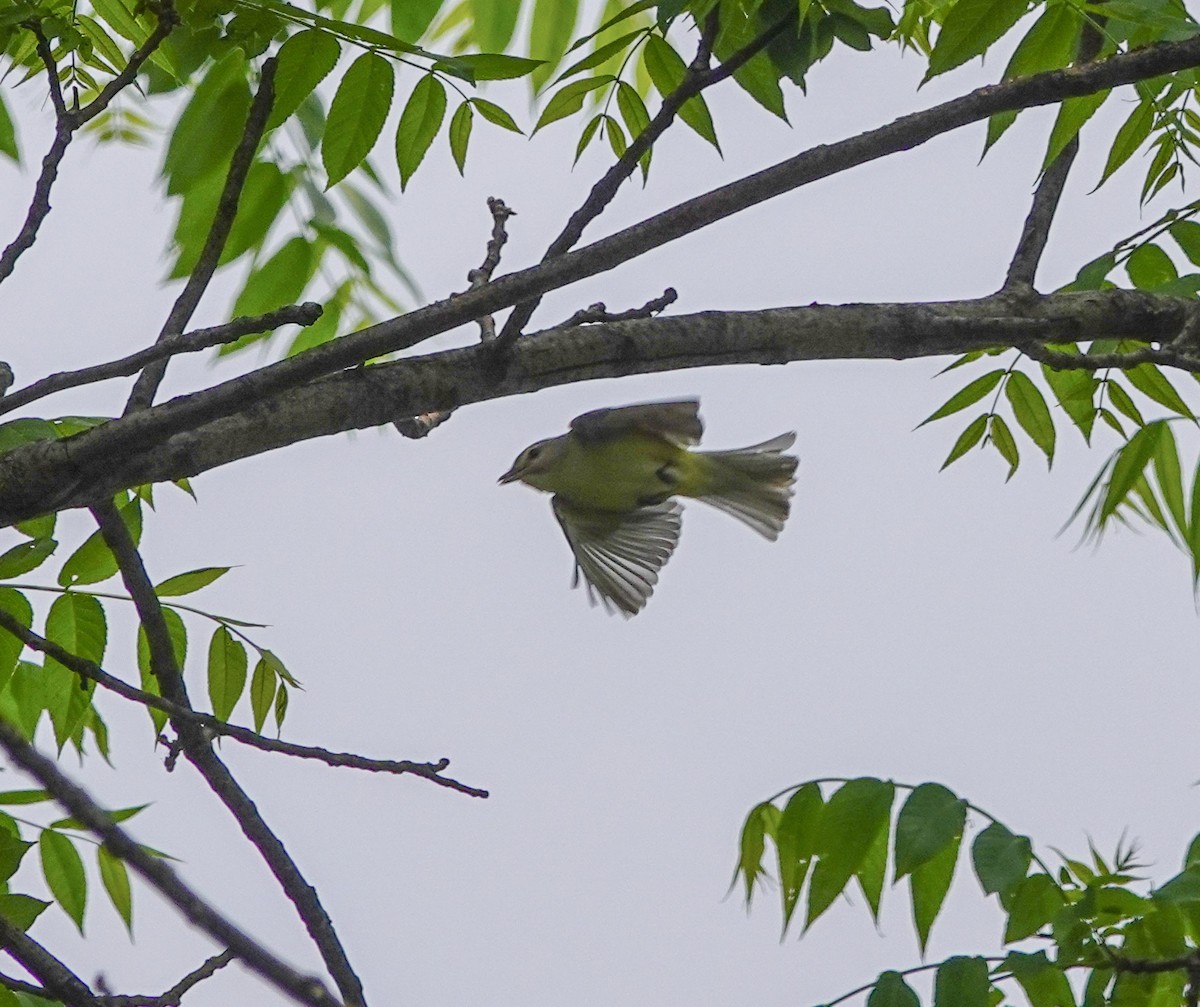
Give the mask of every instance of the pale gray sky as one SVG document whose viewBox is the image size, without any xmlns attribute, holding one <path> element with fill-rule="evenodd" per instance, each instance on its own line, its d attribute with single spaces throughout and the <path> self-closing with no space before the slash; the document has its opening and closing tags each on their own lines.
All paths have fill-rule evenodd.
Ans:
<svg viewBox="0 0 1200 1007">
<path fill-rule="evenodd" d="M 155 579 L 207 564 L 240 566 L 194 600 L 214 611 L 272 624 L 258 634 L 306 684 L 291 706 L 286 738 L 379 756 L 453 759 L 451 774 L 493 792 L 481 802 L 414 780 L 370 777 L 225 746 L 225 754 L 322 895 L 375 1004 L 460 1006 L 818 1004 L 889 969 L 918 964 L 906 893 L 889 889 L 878 933 L 860 903 L 839 903 L 805 940 L 778 942 L 778 908 L 764 899 L 747 919 L 736 896 L 724 900 L 742 817 L 753 804 L 793 782 L 829 775 L 941 781 L 1047 847 L 1084 852 L 1088 835 L 1107 853 L 1127 826 L 1162 879 L 1173 873 L 1196 826 L 1197 619 L 1184 562 L 1161 536 L 1120 534 L 1095 551 L 1056 534 L 1111 445 L 1089 453 L 1066 427 L 1052 477 L 1030 447 L 1013 482 L 990 453 L 936 471 L 965 420 L 911 430 L 963 382 L 930 361 L 705 370 L 579 385 L 465 409 L 423 443 L 387 430 L 309 443 L 198 477 L 199 504 L 164 487 L 142 543 Z M 598 299 L 619 310 L 676 286 L 679 312 L 840 301 L 917 300 L 981 295 L 999 286 L 1042 156 L 1047 115 L 1029 113 L 979 168 L 982 125 L 792 194 L 549 298 L 536 322 L 546 324 Z M 682 542 L 646 611 L 630 622 L 607 616 L 569 588 L 570 558 L 544 496 L 494 483 L 518 450 L 592 407 L 699 394 L 710 446 L 736 447 L 794 428 L 802 461 L 791 524 L 774 545 L 703 505 L 688 505 Z M 48 371 L 109 359 L 151 342 L 173 294 L 159 284 L 170 223 L 154 181 L 157 154 L 80 146 L 70 153 L 46 228 L 0 293 L 3 351 L 22 384 Z M 478 126 L 465 181 L 455 175 L 442 139 L 391 214 L 403 259 L 432 298 L 460 288 L 484 252 L 489 194 L 515 207 L 503 269 L 533 263 L 608 161 L 598 147 L 571 173 L 572 124 L 557 124 L 532 143 Z M 726 160 L 689 133 L 670 134 L 657 149 L 649 186 L 626 189 L 589 238 L 810 146 L 868 128 L 997 76 L 1000 59 L 917 89 L 920 62 L 881 54 L 833 58 L 811 75 L 809 99 L 790 102 L 793 129 L 771 120 L 738 91 L 711 98 Z M 155 802 L 133 825 L 137 837 L 180 858 L 182 871 L 234 918 L 301 967 L 317 968 L 297 921 L 223 811 L 186 768 L 165 775 L 143 717 L 107 699 L 117 771 L 92 767 L 87 780 L 109 805 Z M 87 978 L 102 970 L 117 992 L 161 992 L 210 950 L 140 888 L 133 946 L 96 890 L 84 943 L 61 914 L 47 913 L 34 930 Z M 1042 286 L 1065 282 L 1077 266 L 1137 227 L 1138 164 L 1088 199 L 1105 152 L 1088 138 L 1047 255 Z M 981 901 L 964 860 L 949 910 L 935 928 L 930 956 L 995 952 L 1001 917 Z M 188 1006 L 281 1002 L 234 968 L 189 995 Z M 11 235 L 23 216 L 32 178 L 0 163 L 0 235 Z M 42 404 L 48 411 L 117 412 L 125 390 L 115 383 Z M 33 84 L 20 91 L 23 149 L 33 165 L 48 135 Z M 172 367 L 170 395 L 232 372 L 246 362 Z M 115 623 L 108 670 L 135 675 L 129 622 Z M 223 300 L 207 298 L 196 323 L 221 321 Z M 195 623 L 192 652 L 204 654 L 208 630 Z M 202 693 L 200 661 L 188 673 Z"/>
</svg>

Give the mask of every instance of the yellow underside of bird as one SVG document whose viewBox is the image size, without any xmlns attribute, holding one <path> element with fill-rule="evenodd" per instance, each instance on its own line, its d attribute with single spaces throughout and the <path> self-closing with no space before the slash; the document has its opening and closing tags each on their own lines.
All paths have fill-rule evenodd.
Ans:
<svg viewBox="0 0 1200 1007">
<path fill-rule="evenodd" d="M 582 575 L 591 596 L 630 617 L 644 606 L 679 539 L 681 507 L 671 498 L 679 496 L 697 499 L 730 513 L 770 540 L 777 538 L 789 514 L 797 457 L 783 453 L 795 441 L 792 432 L 744 449 L 712 452 L 688 450 L 700 439 L 702 428 L 695 399 L 597 410 L 575 417 L 567 434 L 534 443 L 522 451 L 500 483 L 519 481 L 553 495 L 552 507 L 576 559 L 576 584 Z"/>
</svg>

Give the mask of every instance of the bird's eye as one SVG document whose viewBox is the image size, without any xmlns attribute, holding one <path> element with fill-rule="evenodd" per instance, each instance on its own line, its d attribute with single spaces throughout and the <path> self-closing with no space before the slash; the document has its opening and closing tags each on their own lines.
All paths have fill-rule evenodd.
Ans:
<svg viewBox="0 0 1200 1007">
<path fill-rule="evenodd" d="M 531 461 L 536 459 L 541 453 L 541 447 L 534 447 L 529 450 L 528 455 L 528 459 Z"/>
</svg>

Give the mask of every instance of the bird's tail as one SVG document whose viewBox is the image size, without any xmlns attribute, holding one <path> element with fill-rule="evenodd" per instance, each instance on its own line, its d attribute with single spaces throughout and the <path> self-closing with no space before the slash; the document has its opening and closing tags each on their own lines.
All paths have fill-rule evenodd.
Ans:
<svg viewBox="0 0 1200 1007">
<path fill-rule="evenodd" d="M 705 490 L 697 495 L 699 499 L 732 515 L 772 541 L 778 537 L 789 514 L 795 474 L 799 459 L 795 456 L 782 453 L 795 442 L 795 433 L 789 432 L 762 443 L 741 449 L 715 452 L 696 452 L 709 462 Z"/>
</svg>

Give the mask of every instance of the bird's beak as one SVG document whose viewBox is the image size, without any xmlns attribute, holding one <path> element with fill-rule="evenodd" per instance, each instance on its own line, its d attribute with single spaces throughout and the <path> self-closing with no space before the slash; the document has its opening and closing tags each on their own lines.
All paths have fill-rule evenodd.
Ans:
<svg viewBox="0 0 1200 1007">
<path fill-rule="evenodd" d="M 508 484 L 518 480 L 520 478 L 520 474 L 517 469 L 516 464 L 501 476 L 498 481 L 499 484 Z"/>
</svg>

